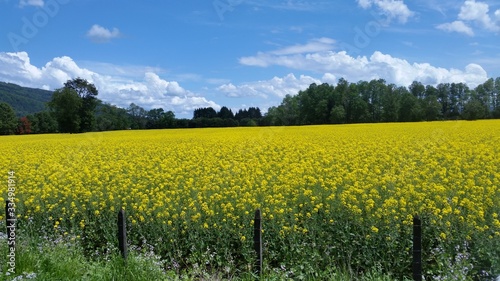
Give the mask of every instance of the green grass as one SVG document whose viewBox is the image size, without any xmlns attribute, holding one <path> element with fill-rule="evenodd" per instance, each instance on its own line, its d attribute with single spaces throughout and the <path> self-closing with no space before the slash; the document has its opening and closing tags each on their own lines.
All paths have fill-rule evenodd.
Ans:
<svg viewBox="0 0 500 281">
<path fill-rule="evenodd" d="M 101 281 L 110 280 L 132 280 L 136 281 L 149 280 L 257 280 L 256 276 L 248 272 L 233 272 L 229 275 L 223 272 L 210 272 L 201 267 L 193 267 L 186 271 L 179 272 L 175 270 L 165 270 L 163 262 L 153 254 L 145 252 L 130 251 L 126 263 L 115 248 L 107 254 L 96 258 L 89 259 L 85 257 L 83 249 L 76 243 L 70 239 L 57 239 L 53 241 L 37 237 L 20 237 L 18 239 L 16 254 L 16 274 L 5 275 L 8 269 L 6 262 L 0 265 L 0 280 L 97 280 Z M 390 281 L 395 280 L 389 276 L 382 274 L 380 269 L 376 268 L 360 276 L 355 276 L 344 271 L 331 269 L 326 272 L 317 272 L 314 276 L 297 274 L 293 275 L 294 280 L 369 280 Z M 291 272 L 284 269 L 269 269 L 263 275 L 261 280 L 289 280 Z M 6 240 L 0 238 L 0 253 L 4 258 L 7 253 L 7 245 Z"/>
</svg>

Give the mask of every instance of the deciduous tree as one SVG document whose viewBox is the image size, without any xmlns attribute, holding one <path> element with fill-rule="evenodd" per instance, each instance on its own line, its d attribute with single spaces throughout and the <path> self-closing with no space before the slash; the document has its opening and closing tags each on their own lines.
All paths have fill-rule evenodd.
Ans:
<svg viewBox="0 0 500 281">
<path fill-rule="evenodd" d="M 4 102 L 0 103 L 0 135 L 9 135 L 14 134 L 18 123 L 15 113 L 12 107 L 8 104 Z"/>
</svg>

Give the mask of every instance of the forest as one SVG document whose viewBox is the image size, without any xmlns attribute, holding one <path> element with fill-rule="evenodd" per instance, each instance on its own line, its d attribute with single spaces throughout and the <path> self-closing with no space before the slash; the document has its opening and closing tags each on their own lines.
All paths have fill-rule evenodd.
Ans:
<svg viewBox="0 0 500 281">
<path fill-rule="evenodd" d="M 67 81 L 63 87 L 54 91 L 44 110 L 22 116 L 7 102 L 0 102 L 0 134 L 60 133 L 79 133 L 93 131 L 136 129 L 191 128 L 212 127 L 262 126 L 276 126 L 394 122 L 410 122 L 448 120 L 471 120 L 500 118 L 500 77 L 490 79 L 472 89 L 463 83 L 441 83 L 436 86 L 423 84 L 415 81 L 407 87 L 388 83 L 382 79 L 353 83 L 341 78 L 336 85 L 324 84 L 311 84 L 308 88 L 293 95 L 286 95 L 279 106 L 270 107 L 264 115 L 259 107 L 240 109 L 235 113 L 225 105 L 218 111 L 211 107 L 194 109 L 192 119 L 177 119 L 173 111 L 166 111 L 162 108 L 145 109 L 133 103 L 127 108 L 121 108 L 104 102 L 98 99 L 98 91 L 94 85 L 83 79 L 79 78 Z M 27 106 L 27 97 L 23 97 L 23 109 Z M 39 109 L 40 97 L 37 97 L 37 109 Z"/>
</svg>

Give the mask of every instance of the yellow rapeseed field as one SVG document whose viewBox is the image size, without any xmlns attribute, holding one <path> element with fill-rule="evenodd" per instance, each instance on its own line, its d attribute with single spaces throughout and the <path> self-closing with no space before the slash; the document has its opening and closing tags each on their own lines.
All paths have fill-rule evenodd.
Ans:
<svg viewBox="0 0 500 281">
<path fill-rule="evenodd" d="M 241 243 L 251 242 L 253 212 L 258 208 L 262 210 L 265 235 L 267 225 L 280 240 L 296 233 L 305 236 L 317 230 L 312 223 L 341 228 L 346 221 L 362 226 L 362 238 L 390 243 L 397 233 L 411 233 L 412 215 L 419 214 L 432 228 L 432 238 L 442 242 L 453 241 L 457 244 L 474 239 L 477 235 L 492 240 L 500 240 L 500 121 L 448 122 L 286 127 L 129 131 L 77 134 L 8 136 L 0 138 L 0 177 L 6 186 L 8 171 L 15 171 L 17 215 L 20 222 L 41 219 L 48 221 L 53 230 L 82 235 L 79 231 L 99 218 L 108 217 L 114 220 L 119 209 L 123 207 L 132 228 L 153 225 L 166 232 L 207 231 L 230 232 Z M 7 198 L 7 188 L 1 188 L 3 199 Z M 170 242 L 176 242 L 176 235 L 168 235 Z M 0 219 L 5 219 L 3 210 Z"/>
</svg>

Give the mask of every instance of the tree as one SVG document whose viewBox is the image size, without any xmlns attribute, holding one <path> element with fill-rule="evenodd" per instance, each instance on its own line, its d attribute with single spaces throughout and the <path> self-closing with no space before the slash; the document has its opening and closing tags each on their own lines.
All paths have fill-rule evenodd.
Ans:
<svg viewBox="0 0 500 281">
<path fill-rule="evenodd" d="M 410 122 L 421 121 L 423 118 L 423 114 L 420 102 L 418 98 L 414 95 L 408 92 L 406 92 L 401 95 L 400 99 L 399 118 L 399 122 Z"/>
<path fill-rule="evenodd" d="M 133 103 L 131 103 L 127 110 L 127 112 L 129 115 L 131 119 L 131 128 L 134 129 L 142 129 L 146 128 L 147 122 L 147 111 L 143 108 Z"/>
<path fill-rule="evenodd" d="M 394 122 L 398 121 L 398 116 L 400 105 L 400 97 L 408 90 L 403 87 L 397 87 L 393 84 L 389 84 L 384 91 L 381 96 L 381 104 L 383 109 L 382 112 L 382 121 L 387 122 Z"/>
<path fill-rule="evenodd" d="M 441 113 L 442 108 L 442 104 L 440 103 L 439 103 L 437 95 L 438 95 L 437 89 L 435 87 L 428 85 L 427 87 L 426 85 L 425 97 L 422 102 L 422 107 L 424 112 L 425 120 L 430 121 L 434 121 L 439 119 L 442 117 Z"/>
<path fill-rule="evenodd" d="M 248 118 L 255 119 L 260 119 L 262 118 L 262 114 L 260 110 L 260 108 L 256 107 L 249 107 L 248 112 Z"/>
<path fill-rule="evenodd" d="M 194 110 L 193 119 L 202 118 L 216 118 L 217 116 L 217 112 L 211 107 L 207 107 L 209 108 L 199 108 Z"/>
<path fill-rule="evenodd" d="M 10 135 L 15 133 L 18 123 L 18 121 L 15 112 L 11 106 L 8 104 L 4 102 L 0 103 L 0 135 Z"/>
<path fill-rule="evenodd" d="M 451 104 L 450 95 L 450 84 L 448 83 L 441 83 L 437 85 L 437 99 L 438 101 L 441 105 L 441 115 L 444 120 L 449 119 L 450 111 L 450 102 Z"/>
<path fill-rule="evenodd" d="M 80 132 L 88 132 L 94 130 L 95 124 L 95 120 L 94 111 L 98 103 L 96 96 L 98 95 L 98 91 L 94 85 L 86 80 L 81 78 L 76 78 L 72 80 L 68 80 L 64 85 L 64 87 L 75 91 L 82 100 L 81 105 L 79 111 L 80 124 L 79 128 Z"/>
<path fill-rule="evenodd" d="M 148 121 L 147 126 L 147 128 L 152 129 L 154 129 L 171 128 L 175 126 L 175 114 L 171 111 L 166 112 L 161 108 L 157 108 L 155 109 L 151 109 L 147 114 Z"/>
<path fill-rule="evenodd" d="M 25 116 L 18 119 L 18 125 L 16 129 L 16 133 L 20 135 L 25 134 L 31 134 L 32 132 L 31 127 L 31 123 L 29 119 Z"/>
<path fill-rule="evenodd" d="M 222 119 L 234 119 L 234 115 L 231 109 L 230 109 L 225 106 L 223 106 L 217 114 L 218 117 Z"/>
<path fill-rule="evenodd" d="M 279 119 L 279 124 L 274 125 L 295 125 L 299 124 L 299 109 L 298 100 L 297 96 L 292 96 L 287 94 L 284 98 L 281 104 L 277 109 L 277 115 L 276 119 Z"/>
<path fill-rule="evenodd" d="M 427 97 L 422 101 L 423 107 L 424 116 L 425 120 L 430 121 L 435 121 L 439 119 L 440 117 L 441 109 L 441 105 L 438 101 L 436 96 L 431 95 Z"/>
<path fill-rule="evenodd" d="M 82 103 L 82 100 L 76 91 L 69 88 L 65 87 L 55 91 L 50 102 L 48 103 L 49 107 L 53 113 L 58 124 L 59 132 L 66 133 L 76 133 L 80 132 L 80 111 Z"/>
<path fill-rule="evenodd" d="M 260 108 L 256 107 L 251 107 L 247 109 L 241 109 L 235 114 L 234 118 L 239 121 L 243 120 L 244 119 L 252 119 L 259 120 L 262 118 L 262 114 L 261 113 Z"/>
<path fill-rule="evenodd" d="M 39 134 L 50 133 L 54 133 L 58 131 L 58 125 L 56 120 L 53 115 L 50 112 L 46 111 L 41 111 L 43 112 L 38 112 L 33 115 L 29 115 L 26 117 L 30 120 L 31 124 L 32 133 Z"/>
<path fill-rule="evenodd" d="M 269 108 L 266 114 L 264 116 L 262 120 L 262 125 L 265 126 L 272 126 L 283 125 L 280 121 L 280 119 L 278 107 L 274 106 L 273 106 Z"/>
<path fill-rule="evenodd" d="M 329 119 L 331 108 L 336 105 L 342 105 L 342 96 L 339 94 L 337 99 L 335 99 L 334 87 L 326 83 L 319 85 L 313 83 L 304 91 L 300 91 L 296 97 L 298 100 L 298 104 L 300 123 L 305 124 L 322 124 L 329 123 Z"/>
<path fill-rule="evenodd" d="M 163 128 L 175 128 L 176 126 L 176 120 L 175 115 L 173 111 L 168 111 L 163 113 L 159 121 L 160 126 L 158 127 Z"/>
<path fill-rule="evenodd" d="M 486 107 L 481 100 L 477 99 L 473 99 L 471 100 L 465 104 L 464 111 L 462 115 L 463 118 L 467 120 L 474 120 L 481 119 L 485 118 L 486 112 Z"/>
<path fill-rule="evenodd" d="M 449 118 L 451 119 L 455 119 L 459 118 L 464 108 L 464 106 L 468 98 L 469 90 L 468 86 L 466 84 L 462 83 L 452 83 L 450 87 L 450 113 Z"/>
<path fill-rule="evenodd" d="M 96 122 L 96 129 L 100 131 L 117 130 L 124 130 L 130 128 L 131 118 L 127 113 L 126 109 L 116 107 L 116 106 L 98 101 L 98 105 L 95 110 Z"/>
<path fill-rule="evenodd" d="M 156 129 L 160 128 L 160 121 L 164 112 L 165 111 L 161 108 L 153 108 L 147 112 L 147 122 L 146 127 L 149 129 Z"/>
<path fill-rule="evenodd" d="M 344 94 L 344 106 L 346 114 L 346 123 L 356 123 L 363 122 L 367 119 L 368 111 L 368 106 L 361 96 L 358 89 L 358 84 L 352 83 L 348 85 L 347 89 Z M 335 88 L 336 92 L 343 88 L 338 86 Z M 339 83 L 344 79 L 340 78 Z"/>
<path fill-rule="evenodd" d="M 426 89 L 424 85 L 421 82 L 413 81 L 411 85 L 409 86 L 409 90 L 412 95 L 421 100 L 422 99 L 425 97 Z"/>
<path fill-rule="evenodd" d="M 340 105 L 338 105 L 331 109 L 330 116 L 331 122 L 337 124 L 345 123 L 345 119 L 346 113 L 344 107 Z"/>
<path fill-rule="evenodd" d="M 374 79 L 369 82 L 363 81 L 358 84 L 358 88 L 363 99 L 367 104 L 368 106 L 369 120 L 366 121 L 376 122 L 380 122 L 382 117 L 383 107 L 381 101 L 381 97 L 386 90 L 387 86 L 385 80 L 381 79 L 376 80 Z"/>
</svg>

